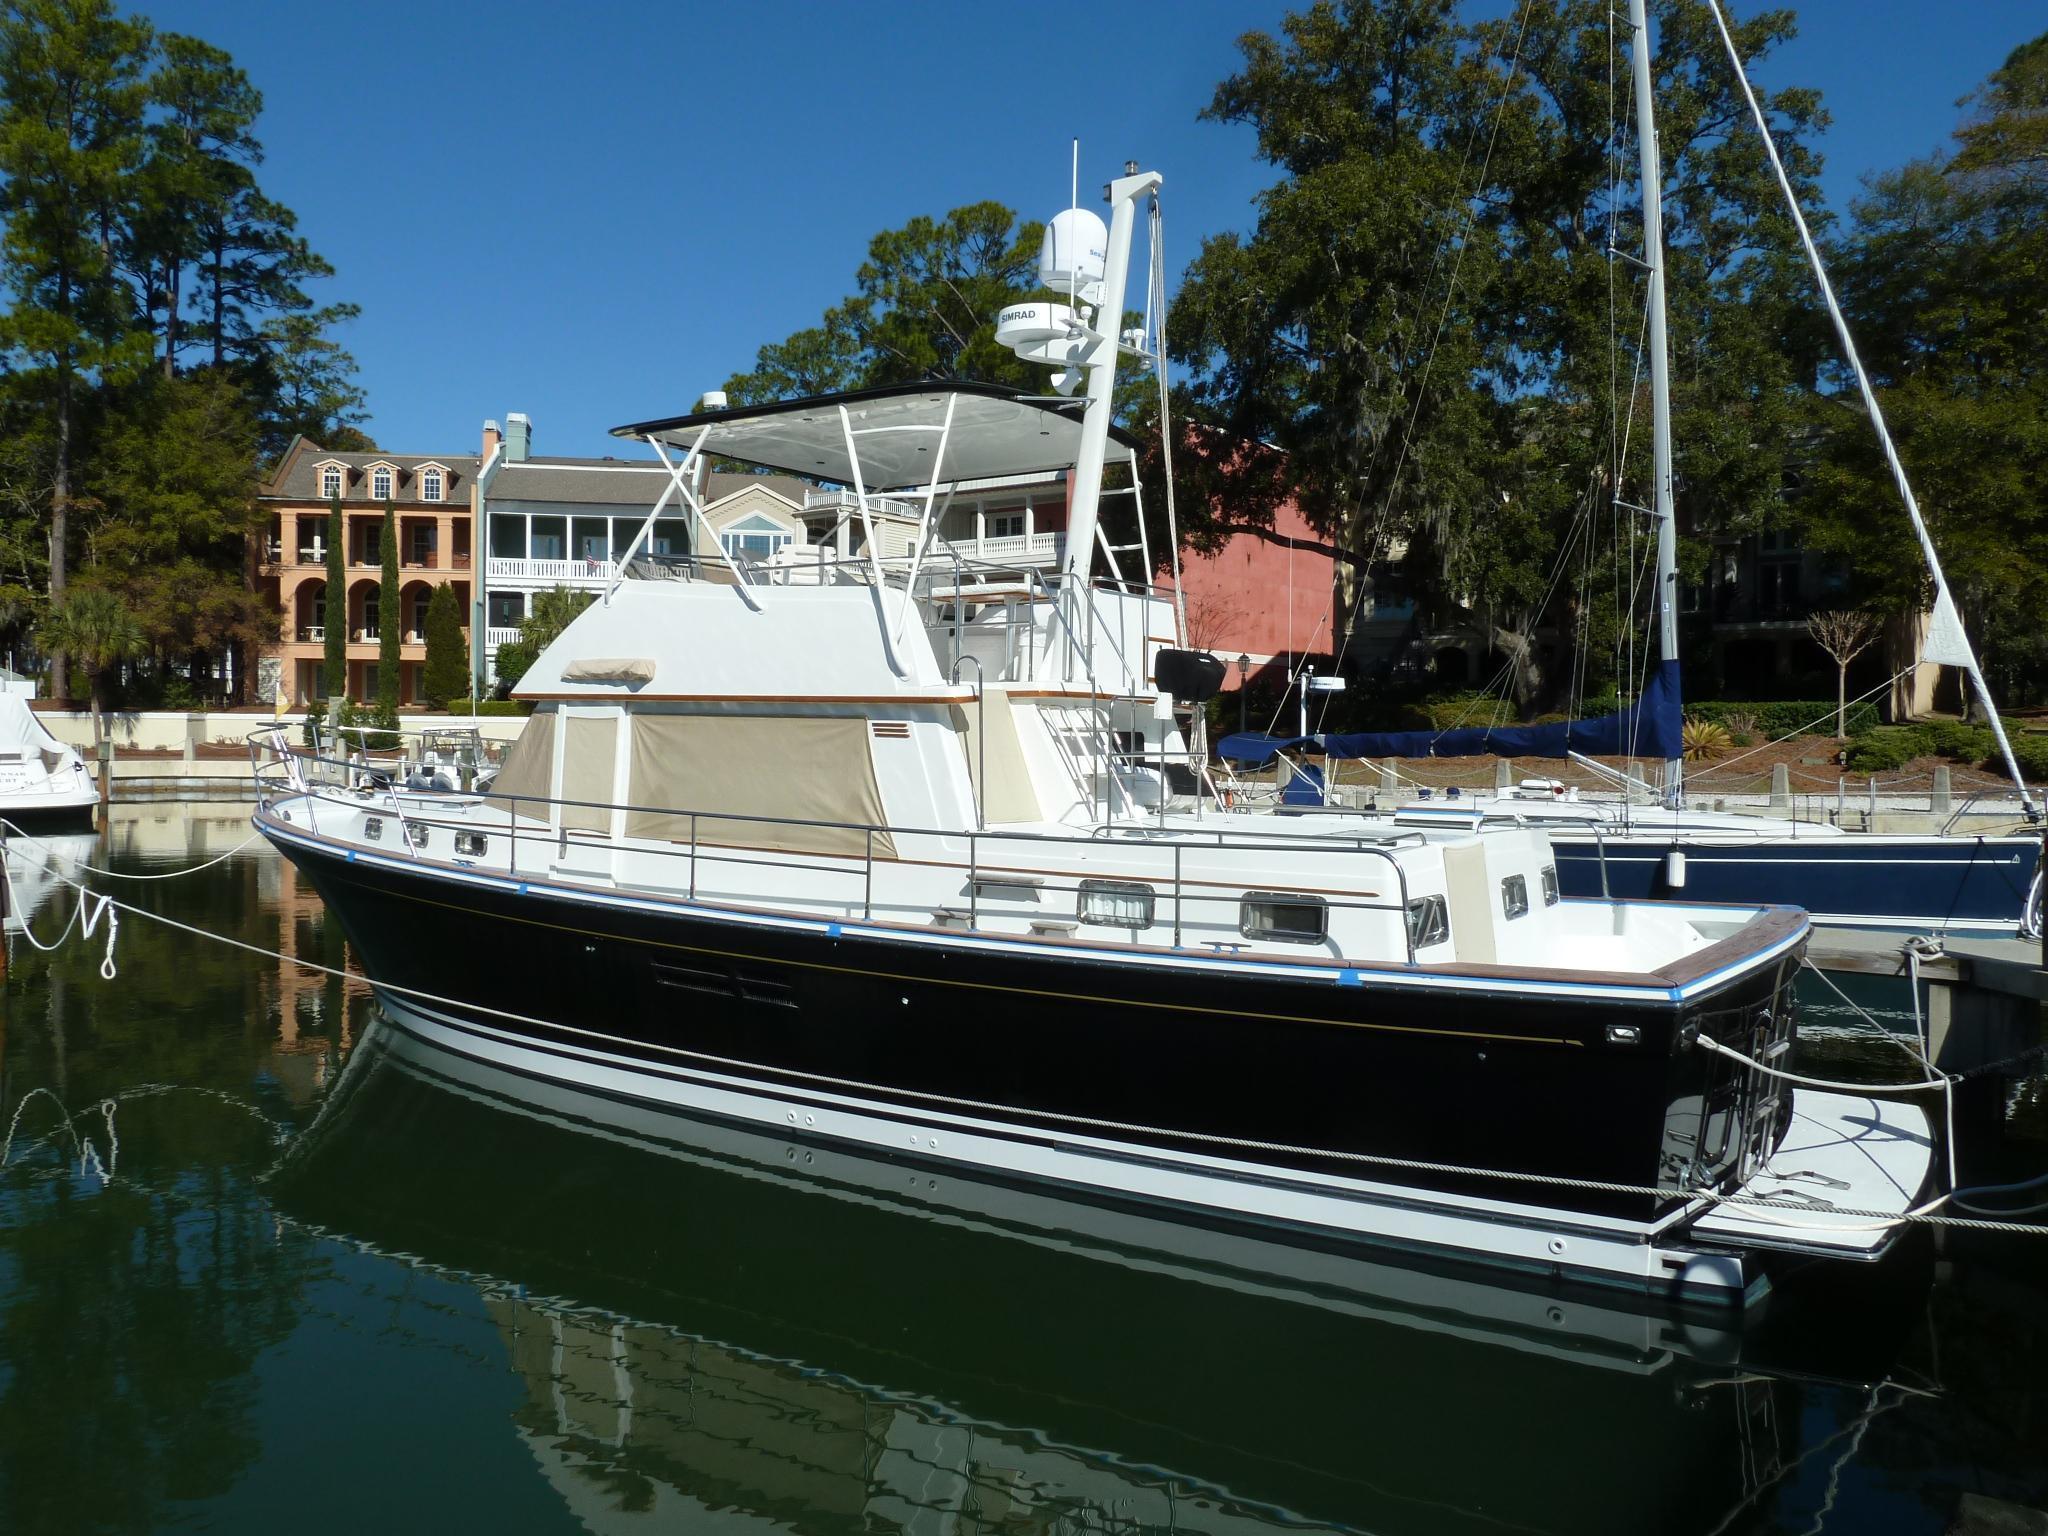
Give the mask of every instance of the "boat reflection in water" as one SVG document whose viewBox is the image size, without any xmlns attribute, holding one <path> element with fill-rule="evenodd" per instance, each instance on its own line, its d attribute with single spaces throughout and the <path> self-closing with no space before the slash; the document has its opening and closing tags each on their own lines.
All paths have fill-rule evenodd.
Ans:
<svg viewBox="0 0 2048 1536">
<path fill-rule="evenodd" d="M 1809 1385 L 1755 1364 L 1770 1315 L 1737 1334 L 1725 1312 L 1700 1321 L 1224 1236 L 672 1116 L 515 1076 L 427 1044 L 380 1021 L 365 1034 L 320 1118 L 288 1156 L 272 1187 L 283 1212 L 384 1252 L 403 1252 L 478 1285 L 523 1387 L 516 1431 L 571 1511 L 595 1532 L 665 1528 L 708 1510 L 803 1530 L 1169 1529 L 1220 1535 L 1266 1529 L 1677 1531 L 1742 1528 L 1744 1512 L 1803 1458 L 1821 1475 L 1850 1438 L 1800 1406 Z M 1896 1405 L 1908 1389 L 1888 1384 L 1845 1392 L 1843 1418 Z"/>
</svg>

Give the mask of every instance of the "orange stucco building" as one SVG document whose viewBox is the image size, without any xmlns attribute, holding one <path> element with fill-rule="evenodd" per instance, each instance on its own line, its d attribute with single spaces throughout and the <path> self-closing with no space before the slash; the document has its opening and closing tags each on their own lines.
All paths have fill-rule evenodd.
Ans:
<svg viewBox="0 0 2048 1536">
<path fill-rule="evenodd" d="M 329 693 L 324 671 L 328 625 L 340 623 L 347 632 L 347 696 L 361 703 L 377 696 L 382 627 L 394 621 L 401 631 L 401 703 L 422 703 L 426 608 L 436 586 L 452 585 L 465 620 L 471 612 L 475 482 L 480 461 L 473 455 L 432 456 L 328 450 L 303 438 L 295 440 L 258 496 L 269 517 L 258 575 L 283 612 L 274 684 L 288 707 L 301 708 Z M 382 614 L 380 540 L 386 499 L 398 520 L 401 577 L 398 614 Z M 345 592 L 328 592 L 328 541 L 339 538 L 345 557 Z M 332 504 L 339 500 L 343 526 L 332 529 Z"/>
</svg>

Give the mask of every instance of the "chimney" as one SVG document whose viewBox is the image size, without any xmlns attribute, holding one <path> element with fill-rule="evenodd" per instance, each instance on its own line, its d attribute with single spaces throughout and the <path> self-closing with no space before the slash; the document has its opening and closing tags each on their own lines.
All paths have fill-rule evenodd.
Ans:
<svg viewBox="0 0 2048 1536">
<path fill-rule="evenodd" d="M 493 452 L 503 440 L 499 424 L 496 420 L 487 420 L 483 423 L 481 456 L 482 462 L 488 463 Z"/>
<path fill-rule="evenodd" d="M 531 449 L 531 422 L 524 413 L 513 412 L 506 416 L 506 458 L 508 463 L 521 463 L 528 460 Z"/>
</svg>

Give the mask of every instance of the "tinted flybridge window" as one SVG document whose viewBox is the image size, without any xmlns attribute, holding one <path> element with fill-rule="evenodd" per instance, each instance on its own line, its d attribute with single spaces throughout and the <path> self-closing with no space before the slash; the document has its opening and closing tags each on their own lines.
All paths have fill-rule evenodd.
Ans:
<svg viewBox="0 0 2048 1536">
<path fill-rule="evenodd" d="M 1327 903 L 1320 897 L 1294 894 L 1252 893 L 1242 899 L 1240 931 L 1245 938 L 1294 943 L 1321 943 L 1327 934 Z"/>
<path fill-rule="evenodd" d="M 1156 894 L 1149 885 L 1132 882 L 1084 880 L 1079 884 L 1078 919 L 1083 924 L 1126 928 L 1135 931 L 1152 927 Z"/>
<path fill-rule="evenodd" d="M 1420 949 L 1447 942 L 1451 938 L 1446 901 L 1442 895 L 1431 895 L 1410 900 L 1405 910 L 1410 942 L 1414 949 Z"/>
<path fill-rule="evenodd" d="M 1551 865 L 1541 868 L 1541 889 L 1545 906 L 1557 904 L 1561 898 L 1556 867 Z"/>
<path fill-rule="evenodd" d="M 1506 877 L 1501 883 L 1503 913 L 1507 919 L 1515 919 L 1527 914 L 1530 909 L 1526 878 L 1520 874 Z"/>
</svg>

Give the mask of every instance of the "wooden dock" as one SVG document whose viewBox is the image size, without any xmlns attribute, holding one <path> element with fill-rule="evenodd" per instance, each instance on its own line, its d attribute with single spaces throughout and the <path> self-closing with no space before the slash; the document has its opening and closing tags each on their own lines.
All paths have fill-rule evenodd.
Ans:
<svg viewBox="0 0 2048 1536">
<path fill-rule="evenodd" d="M 2043 1004 L 2048 1002 L 2048 969 L 2043 969 L 2043 946 L 2035 940 L 1948 937 L 1936 947 L 1927 940 L 1917 963 L 1930 1042 L 1936 1062 L 1947 1071 L 1963 1071 L 2014 1056 L 2041 1042 Z M 1907 979 L 1912 969 L 1905 948 L 1912 937 L 1903 933 L 1817 927 L 1809 944 L 1808 957 L 1820 971 Z"/>
</svg>

